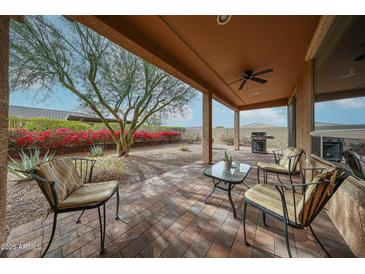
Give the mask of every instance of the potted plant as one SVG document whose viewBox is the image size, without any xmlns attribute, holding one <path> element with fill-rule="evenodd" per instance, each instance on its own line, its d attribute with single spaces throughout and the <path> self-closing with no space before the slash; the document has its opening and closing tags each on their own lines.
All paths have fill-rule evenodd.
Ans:
<svg viewBox="0 0 365 274">
<path fill-rule="evenodd" d="M 227 150 L 225 150 L 224 157 L 223 162 L 224 160 L 225 165 L 225 169 L 227 170 L 231 169 L 232 165 L 232 156 L 227 153 Z"/>
</svg>

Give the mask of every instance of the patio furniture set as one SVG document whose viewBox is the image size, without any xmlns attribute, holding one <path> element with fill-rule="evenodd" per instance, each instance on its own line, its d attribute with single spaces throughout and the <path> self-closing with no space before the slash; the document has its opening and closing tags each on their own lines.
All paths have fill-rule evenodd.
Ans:
<svg viewBox="0 0 365 274">
<path fill-rule="evenodd" d="M 246 234 L 246 210 L 248 204 L 262 211 L 263 224 L 266 225 L 266 214 L 271 216 L 283 222 L 288 256 L 292 257 L 289 245 L 288 232 L 288 226 L 301 229 L 309 227 L 315 238 L 326 254 L 330 256 L 318 239 L 311 226 L 313 221 L 342 183 L 352 173 L 348 170 L 336 167 L 331 169 L 317 168 L 299 169 L 299 161 L 305 151 L 290 147 L 284 150 L 274 151 L 275 163 L 257 163 L 257 178 L 258 184 L 250 188 L 244 181 L 252 168 L 249 164 L 234 162 L 230 169 L 226 169 L 224 162 L 222 161 L 210 166 L 204 170 L 204 175 L 212 179 L 213 183 L 212 191 L 205 197 L 205 204 L 216 189 L 227 191 L 234 218 L 238 218 L 231 194 L 235 186 L 242 183 L 248 188 L 243 195 L 243 221 L 244 235 L 243 244 L 248 245 Z M 81 211 L 81 215 L 76 222 L 79 223 L 81 217 L 85 210 L 97 208 L 100 228 L 100 253 L 104 253 L 106 222 L 106 216 L 105 203 L 115 194 L 117 199 L 116 214 L 116 219 L 119 220 L 119 196 L 118 181 L 113 181 L 98 183 L 91 183 L 93 168 L 97 161 L 85 158 L 57 158 L 39 165 L 32 169 L 27 171 L 37 182 L 48 202 L 51 210 L 54 214 L 50 239 L 42 254 L 42 258 L 46 254 L 52 242 L 56 230 L 58 214 L 74 211 Z M 267 173 L 275 173 L 280 183 L 267 182 Z M 288 175 L 290 184 L 283 183 L 279 177 L 284 174 Z M 301 174 L 301 183 L 294 183 L 293 175 Z M 260 180 L 260 171 L 263 171 L 263 184 Z"/>
<path fill-rule="evenodd" d="M 232 208 L 234 218 L 236 218 L 236 210 L 231 197 L 231 191 L 235 185 L 242 183 L 249 189 L 243 194 L 243 221 L 244 237 L 243 241 L 245 245 L 249 245 L 246 234 L 246 213 L 247 205 L 251 205 L 261 211 L 264 225 L 266 226 L 266 214 L 267 214 L 283 222 L 286 246 L 289 257 L 292 257 L 289 243 L 288 232 L 288 226 L 300 229 L 306 229 L 308 226 L 314 237 L 327 256 L 331 257 L 320 241 L 311 226 L 311 224 L 332 196 L 344 181 L 351 173 L 349 170 L 338 167 L 329 169 L 319 168 L 299 168 L 299 163 L 304 151 L 293 147 L 289 147 L 284 150 L 273 150 L 275 163 L 269 163 L 257 162 L 257 180 L 258 184 L 250 188 L 243 182 L 251 170 L 251 166 L 243 163 L 234 162 L 230 170 L 225 170 L 223 161 L 209 167 L 204 171 L 204 175 L 212 178 L 214 186 L 212 192 L 207 196 L 206 200 L 214 191 L 217 188 L 227 191 Z M 268 183 L 267 176 L 270 172 L 277 176 L 279 183 Z M 293 182 L 293 176 L 299 173 L 301 176 L 301 183 L 297 184 Z M 291 184 L 284 184 L 280 178 L 280 175 L 287 175 Z M 264 182 L 260 183 L 260 171 L 263 171 Z M 225 188 L 221 186 L 222 183 L 229 186 Z"/>
</svg>

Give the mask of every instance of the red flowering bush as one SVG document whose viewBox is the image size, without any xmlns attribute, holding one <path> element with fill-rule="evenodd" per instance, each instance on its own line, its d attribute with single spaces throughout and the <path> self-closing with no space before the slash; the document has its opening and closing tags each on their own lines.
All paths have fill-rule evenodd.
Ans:
<svg viewBox="0 0 365 274">
<path fill-rule="evenodd" d="M 53 148 L 69 146 L 100 144 L 108 144 L 113 143 L 113 140 L 110 131 L 105 129 L 97 130 L 87 130 L 77 131 L 67 128 L 63 128 L 41 131 L 30 131 L 20 128 L 22 129 L 9 129 L 9 147 L 14 148 Z M 140 130 L 134 133 L 134 140 L 138 142 L 145 141 L 160 141 L 179 140 L 181 137 L 181 133 L 174 131 L 164 131 L 153 133 Z M 117 137 L 121 132 L 116 131 Z"/>
</svg>

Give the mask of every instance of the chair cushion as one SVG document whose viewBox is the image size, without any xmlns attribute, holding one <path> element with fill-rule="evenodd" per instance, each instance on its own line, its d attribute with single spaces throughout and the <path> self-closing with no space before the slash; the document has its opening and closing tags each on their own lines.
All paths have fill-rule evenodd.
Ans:
<svg viewBox="0 0 365 274">
<path fill-rule="evenodd" d="M 283 217 L 283 210 L 282 203 L 280 195 L 278 191 L 274 186 L 265 184 L 259 184 L 247 190 L 244 194 L 245 198 L 266 209 L 278 215 Z M 291 222 L 295 222 L 295 215 L 294 204 L 293 191 L 284 191 L 287 206 L 289 219 Z M 295 194 L 295 205 L 301 198 L 300 194 Z"/>
<path fill-rule="evenodd" d="M 107 200 L 111 197 L 115 190 L 118 184 L 118 181 L 108 181 L 110 182 L 93 183 L 85 184 L 72 193 L 59 203 L 59 209 L 75 208 L 95 205 L 99 203 Z"/>
<path fill-rule="evenodd" d="M 309 185 L 306 190 L 305 194 L 299 202 L 297 210 L 298 214 L 298 220 L 301 224 L 305 225 L 309 222 L 311 218 L 319 209 L 323 204 L 324 200 L 328 197 L 331 197 L 334 191 L 337 182 L 337 178 L 341 176 L 341 172 L 336 168 L 330 168 L 319 174 L 313 179 L 312 183 L 323 183 L 321 184 L 313 185 Z"/>
<path fill-rule="evenodd" d="M 57 194 L 59 201 L 63 200 L 70 194 L 79 188 L 83 185 L 83 180 L 79 175 L 77 171 L 71 158 L 58 158 L 38 165 L 35 169 L 39 176 L 49 181 L 55 181 L 55 190 Z M 50 186 L 48 184 L 44 184 L 46 192 L 46 194 L 51 201 L 54 202 Z"/>
<path fill-rule="evenodd" d="M 273 163 L 259 162 L 258 161 L 257 166 L 266 171 L 278 173 L 288 173 L 288 168 L 286 168 L 278 164 Z"/>
<path fill-rule="evenodd" d="M 347 164 L 351 169 L 354 175 L 360 178 L 361 179 L 365 180 L 365 163 L 360 155 L 354 151 L 345 151 L 343 154 L 343 155 L 346 160 Z"/>
<path fill-rule="evenodd" d="M 289 158 L 290 156 L 294 156 L 299 154 L 303 151 L 300 149 L 298 149 L 294 147 L 289 147 L 285 149 L 281 158 L 278 164 L 286 168 L 287 171 L 289 168 Z M 295 172 L 295 170 L 298 160 L 299 162 L 299 157 L 296 162 L 292 163 L 290 172 Z"/>
</svg>

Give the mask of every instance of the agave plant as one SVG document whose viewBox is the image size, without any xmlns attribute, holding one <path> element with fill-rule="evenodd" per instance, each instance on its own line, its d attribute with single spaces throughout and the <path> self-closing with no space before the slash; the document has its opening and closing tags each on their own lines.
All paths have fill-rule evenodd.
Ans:
<svg viewBox="0 0 365 274">
<path fill-rule="evenodd" d="M 21 159 L 18 161 L 15 160 L 9 156 L 9 157 L 11 161 L 8 165 L 8 171 L 13 174 L 17 176 L 18 178 L 22 180 L 31 179 L 30 175 L 20 171 L 25 171 L 34 167 L 39 164 L 53 159 L 55 154 L 54 153 L 50 154 L 48 150 L 41 160 L 40 155 L 40 150 L 35 148 L 34 152 L 30 151 L 28 156 L 22 149 L 19 155 Z"/>
<path fill-rule="evenodd" d="M 90 147 L 91 156 L 93 157 L 97 157 L 105 155 L 104 154 L 104 147 L 99 145 L 95 145 Z"/>
</svg>

